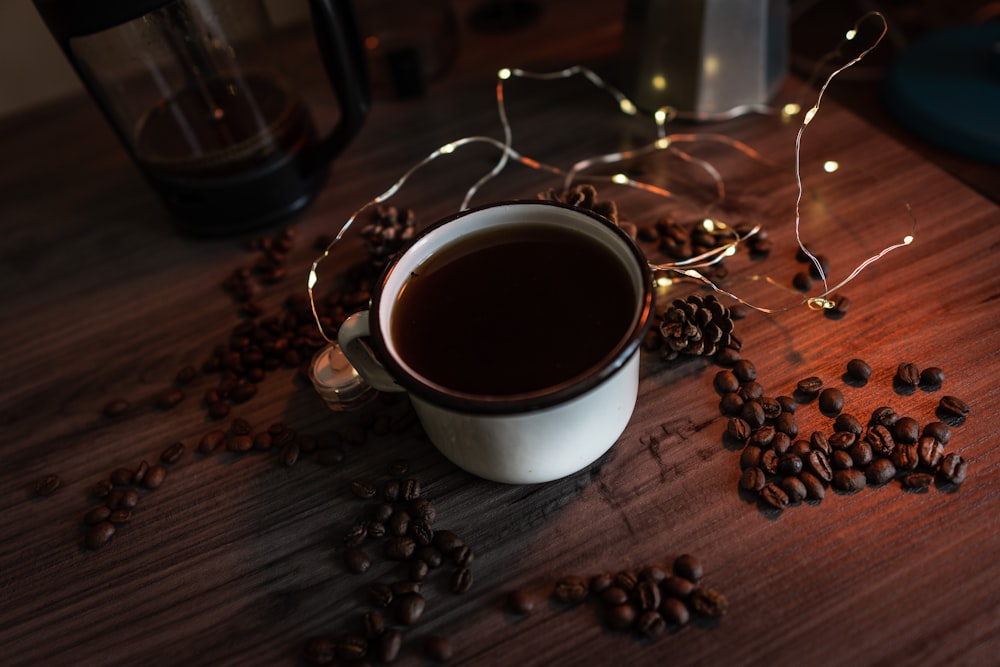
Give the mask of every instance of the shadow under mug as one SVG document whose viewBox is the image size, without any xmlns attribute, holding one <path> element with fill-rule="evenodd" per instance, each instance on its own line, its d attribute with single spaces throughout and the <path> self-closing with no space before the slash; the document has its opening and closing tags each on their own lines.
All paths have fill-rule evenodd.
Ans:
<svg viewBox="0 0 1000 667">
<path fill-rule="evenodd" d="M 643 254 L 619 227 L 595 213 L 544 200 L 500 202 L 465 211 L 430 226 L 390 263 L 373 291 L 370 310 L 353 314 L 339 329 L 338 341 L 349 361 L 369 384 L 382 391 L 407 392 L 429 440 L 453 463 L 477 476 L 504 483 L 523 484 L 551 481 L 579 471 L 609 450 L 628 425 L 638 394 L 640 344 L 649 324 L 653 303 L 651 271 Z M 413 363 L 412 352 L 434 337 L 459 336 L 443 346 L 449 368 L 475 367 L 479 355 L 502 355 L 506 349 L 524 346 L 531 350 L 529 367 L 517 370 L 518 359 L 501 359 L 495 368 L 517 380 L 519 373 L 530 376 L 535 365 L 558 367 L 565 350 L 541 329 L 550 310 L 559 318 L 570 318 L 583 338 L 608 310 L 616 312 L 610 338 L 606 332 L 591 361 L 551 384 L 496 391 L 444 385 L 433 369 Z M 486 307 L 487 327 L 496 325 L 511 343 L 467 344 L 461 318 L 438 318 L 438 313 L 453 311 L 466 315 L 470 292 L 496 278 L 517 278 L 517 305 L 495 313 Z M 430 329 L 416 329 L 400 315 L 416 284 L 458 256 L 485 275 L 469 276 L 452 290 L 438 282 L 429 299 Z M 537 233 L 547 238 L 549 249 L 491 265 L 487 254 L 519 237 L 530 238 Z M 601 262 L 580 266 L 550 249 L 570 248 L 576 243 L 588 246 Z M 551 276 L 552 262 L 571 265 L 576 273 Z M 569 308 L 574 298 L 587 306 Z M 550 273 L 546 279 L 535 278 L 535 272 Z"/>
</svg>

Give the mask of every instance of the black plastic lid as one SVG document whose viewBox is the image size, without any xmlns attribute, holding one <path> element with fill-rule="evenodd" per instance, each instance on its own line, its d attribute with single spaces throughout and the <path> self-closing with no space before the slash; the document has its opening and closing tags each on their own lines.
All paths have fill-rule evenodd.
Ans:
<svg viewBox="0 0 1000 667">
<path fill-rule="evenodd" d="M 52 34 L 60 41 L 67 41 L 72 38 L 93 34 L 129 22 L 172 3 L 177 0 L 33 0 L 36 7 Z"/>
</svg>

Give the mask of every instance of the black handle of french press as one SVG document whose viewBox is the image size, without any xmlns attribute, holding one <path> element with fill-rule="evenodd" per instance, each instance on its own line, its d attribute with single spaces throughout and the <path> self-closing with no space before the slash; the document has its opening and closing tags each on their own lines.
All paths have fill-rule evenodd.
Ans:
<svg viewBox="0 0 1000 667">
<path fill-rule="evenodd" d="M 352 0 L 310 0 L 310 8 L 319 51 L 329 80 L 335 91 L 341 116 L 337 125 L 323 141 L 321 147 L 321 158 L 329 160 L 339 153 L 360 130 L 369 110 L 371 99 L 371 86 L 365 53 L 353 6 Z"/>
</svg>

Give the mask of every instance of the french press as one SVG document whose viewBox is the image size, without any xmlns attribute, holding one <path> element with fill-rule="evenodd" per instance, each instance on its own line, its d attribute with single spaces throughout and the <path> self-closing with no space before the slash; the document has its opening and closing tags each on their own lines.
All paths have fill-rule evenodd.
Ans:
<svg viewBox="0 0 1000 667">
<path fill-rule="evenodd" d="M 156 190 L 182 231 L 199 235 L 222 235 L 275 223 L 304 209 L 324 184 L 331 161 L 360 130 L 371 100 L 366 61 L 351 2 L 344 0 L 308 0 L 308 15 L 319 56 L 335 96 L 338 118 L 325 136 L 320 136 L 310 110 L 287 76 L 277 67 L 276 49 L 282 48 L 282 32 L 261 0 L 34 0 L 34 4 L 79 76 L 151 186 Z"/>
</svg>

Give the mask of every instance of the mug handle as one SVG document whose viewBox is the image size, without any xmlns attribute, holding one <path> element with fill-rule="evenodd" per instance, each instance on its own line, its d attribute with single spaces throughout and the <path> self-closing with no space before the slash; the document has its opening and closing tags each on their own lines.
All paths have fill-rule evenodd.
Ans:
<svg viewBox="0 0 1000 667">
<path fill-rule="evenodd" d="M 341 117 L 337 125 L 321 144 L 322 161 L 327 162 L 340 152 L 360 130 L 369 110 L 371 99 L 371 87 L 367 61 L 353 7 L 353 2 L 342 0 L 310 0 L 309 4 L 317 43 L 327 76 L 335 92 Z"/>
<path fill-rule="evenodd" d="M 347 359 L 369 385 L 380 391 L 393 392 L 400 392 L 405 391 L 395 380 L 375 357 L 371 349 L 363 340 L 370 335 L 370 327 L 369 323 L 370 311 L 355 312 L 345 320 L 338 330 L 338 343 Z"/>
</svg>

